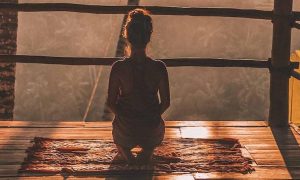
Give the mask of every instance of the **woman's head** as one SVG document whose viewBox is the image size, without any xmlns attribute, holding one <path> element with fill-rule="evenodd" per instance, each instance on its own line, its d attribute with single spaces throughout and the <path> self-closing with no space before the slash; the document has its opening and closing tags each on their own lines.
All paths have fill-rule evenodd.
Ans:
<svg viewBox="0 0 300 180">
<path fill-rule="evenodd" d="M 150 17 L 150 13 L 146 10 L 138 8 L 129 12 L 128 15 L 124 29 L 123 33 L 123 37 L 127 39 L 128 42 L 130 43 L 131 47 L 138 49 L 145 48 L 149 42 L 150 40 L 153 29 L 152 22 L 152 18 Z"/>
</svg>

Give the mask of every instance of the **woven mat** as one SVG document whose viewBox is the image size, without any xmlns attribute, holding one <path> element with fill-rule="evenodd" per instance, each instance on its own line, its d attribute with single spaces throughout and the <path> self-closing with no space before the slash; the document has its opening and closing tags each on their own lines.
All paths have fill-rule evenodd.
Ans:
<svg viewBox="0 0 300 180">
<path fill-rule="evenodd" d="M 129 165 L 119 158 L 115 144 L 110 140 L 82 140 L 60 139 L 54 139 L 35 137 L 33 146 L 27 149 L 28 156 L 25 159 L 19 171 L 21 173 L 40 173 L 53 174 L 66 173 L 71 175 L 90 174 L 96 174 L 111 175 L 127 173 L 153 173 L 155 174 L 177 172 L 187 172 L 192 173 L 197 172 L 201 173 L 216 172 L 227 172 L 250 173 L 255 170 L 251 165 L 252 159 L 243 156 L 240 144 L 237 139 L 165 139 L 161 146 L 157 147 L 154 153 L 153 159 L 153 163 L 148 165 Z M 132 153 L 138 154 L 141 148 L 134 148 Z"/>
</svg>

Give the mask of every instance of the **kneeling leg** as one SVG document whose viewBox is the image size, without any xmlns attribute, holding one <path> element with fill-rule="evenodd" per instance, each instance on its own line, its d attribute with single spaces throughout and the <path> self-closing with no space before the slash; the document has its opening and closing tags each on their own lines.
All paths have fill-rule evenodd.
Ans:
<svg viewBox="0 0 300 180">
<path fill-rule="evenodd" d="M 154 150 L 154 148 L 143 148 L 143 149 L 137 157 L 137 159 L 138 163 L 145 164 L 149 163 L 150 162 L 151 162 Z"/>
</svg>

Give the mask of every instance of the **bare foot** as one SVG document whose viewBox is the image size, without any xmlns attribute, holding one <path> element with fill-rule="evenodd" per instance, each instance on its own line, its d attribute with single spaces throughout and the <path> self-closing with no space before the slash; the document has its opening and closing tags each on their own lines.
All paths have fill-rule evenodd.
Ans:
<svg viewBox="0 0 300 180">
<path fill-rule="evenodd" d="M 122 147 L 122 146 L 117 145 L 118 152 L 122 157 L 122 159 L 126 160 L 128 164 L 133 164 L 135 162 L 135 158 L 131 152 L 130 149 Z"/>
<path fill-rule="evenodd" d="M 154 149 L 144 149 L 140 152 L 142 153 L 139 153 L 136 159 L 138 164 L 148 164 L 152 162 L 152 158 Z"/>
<path fill-rule="evenodd" d="M 128 161 L 124 158 L 126 157 L 123 157 L 123 156 L 119 151 L 116 155 L 114 160 L 121 161 Z"/>
</svg>

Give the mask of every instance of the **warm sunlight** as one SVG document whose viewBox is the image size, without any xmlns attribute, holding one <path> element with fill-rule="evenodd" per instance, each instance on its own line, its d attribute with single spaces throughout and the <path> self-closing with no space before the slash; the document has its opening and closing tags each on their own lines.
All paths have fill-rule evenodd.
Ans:
<svg viewBox="0 0 300 180">
<path fill-rule="evenodd" d="M 184 138 L 207 138 L 212 137 L 211 134 L 211 132 L 205 127 L 182 127 L 181 129 L 180 127 L 181 136 Z"/>
<path fill-rule="evenodd" d="M 150 0 L 0 0 L 0 179 L 79 179 L 182 180 L 217 179 L 300 179 L 300 0 L 162 0 L 158 1 Z"/>
</svg>

